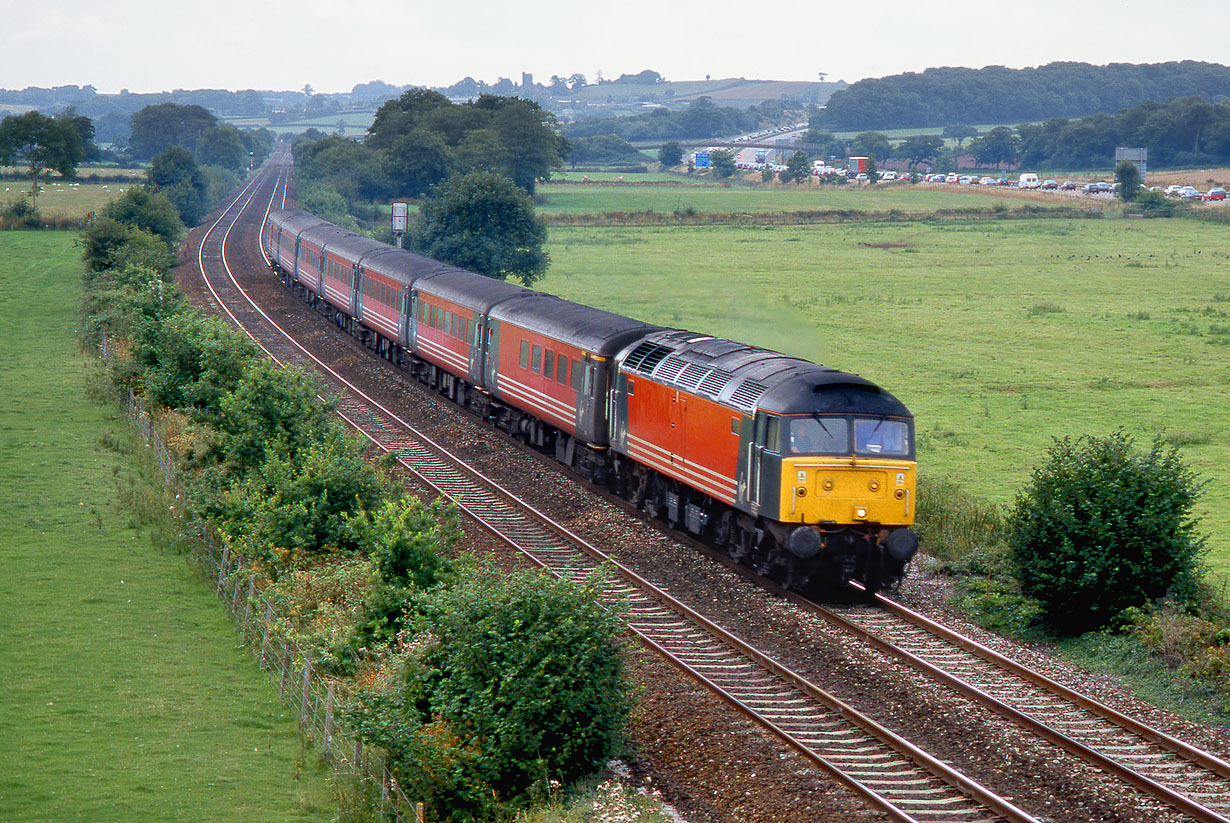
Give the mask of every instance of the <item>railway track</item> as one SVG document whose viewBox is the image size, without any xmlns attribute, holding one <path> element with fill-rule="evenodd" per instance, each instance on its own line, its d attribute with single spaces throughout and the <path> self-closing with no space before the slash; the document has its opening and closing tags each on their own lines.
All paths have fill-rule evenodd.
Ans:
<svg viewBox="0 0 1230 823">
<path fill-rule="evenodd" d="M 197 258 L 210 291 L 229 316 L 280 363 L 308 365 L 319 371 L 342 417 L 380 449 L 396 452 L 403 467 L 424 483 L 452 500 L 486 530 L 553 574 L 575 581 L 599 578 L 605 597 L 626 610 L 626 623 L 641 641 L 760 725 L 892 819 L 902 821 L 1036 821 L 1034 817 L 890 731 L 851 706 L 725 630 L 488 479 L 310 354 L 248 297 L 229 268 L 226 248 L 232 229 L 247 211 L 265 212 L 282 186 L 266 175 L 226 210 L 203 238 Z"/>
<path fill-rule="evenodd" d="M 451 498 L 488 531 L 552 573 L 577 581 L 602 572 L 606 597 L 625 603 L 629 627 L 650 647 L 824 770 L 895 820 L 975 821 L 1036 819 L 897 736 L 764 653 L 757 651 L 490 481 L 317 360 L 250 300 L 228 269 L 226 250 L 231 231 L 243 214 L 264 214 L 285 185 L 268 171 L 212 225 L 200 246 L 199 264 L 212 293 L 230 317 L 281 363 L 313 363 L 337 398 L 340 414 L 379 447 L 398 452 L 403 465 L 423 482 Z M 823 609 L 821 615 L 925 674 L 1199 821 L 1230 821 L 1230 765 L 1070 692 L 1057 684 L 1046 685 L 1020 667 L 935 624 L 929 626 L 886 599 L 879 608 Z"/>
<path fill-rule="evenodd" d="M 1230 763 L 1152 728 L 1062 684 L 877 593 L 874 606 L 814 609 L 824 618 L 919 671 L 1106 772 L 1113 775 L 1189 817 L 1207 823 L 1230 822 Z"/>
</svg>

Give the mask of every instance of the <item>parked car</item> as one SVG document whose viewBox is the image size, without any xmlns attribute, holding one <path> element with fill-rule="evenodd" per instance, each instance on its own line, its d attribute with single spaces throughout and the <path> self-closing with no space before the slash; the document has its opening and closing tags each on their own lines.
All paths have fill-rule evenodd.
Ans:
<svg viewBox="0 0 1230 823">
<path fill-rule="evenodd" d="M 1078 183 L 1069 180 L 1064 182 L 1059 186 L 1059 190 L 1070 191 L 1074 191 L 1079 189 L 1080 187 Z"/>
<path fill-rule="evenodd" d="M 1183 199 L 1200 199 L 1204 194 L 1192 186 L 1182 186 L 1178 192 L 1178 196 Z"/>
<path fill-rule="evenodd" d="M 1173 184 L 1166 187 L 1165 192 L 1166 195 L 1177 196 L 1180 194 L 1179 193 L 1184 187 L 1178 184 Z"/>
<path fill-rule="evenodd" d="M 1059 186 L 1058 182 L 1052 179 L 1047 179 L 1040 184 L 1039 188 L 1046 190 L 1056 190 Z"/>
<path fill-rule="evenodd" d="M 1205 201 L 1224 201 L 1226 198 L 1226 191 L 1222 188 L 1211 188 L 1204 194 L 1202 199 Z"/>
</svg>

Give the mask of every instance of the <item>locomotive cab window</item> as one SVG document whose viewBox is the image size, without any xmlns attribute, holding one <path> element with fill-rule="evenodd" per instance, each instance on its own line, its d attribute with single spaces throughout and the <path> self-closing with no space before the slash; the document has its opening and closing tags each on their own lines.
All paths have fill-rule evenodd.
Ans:
<svg viewBox="0 0 1230 823">
<path fill-rule="evenodd" d="M 909 427 L 906 421 L 881 419 L 854 419 L 855 452 L 859 454 L 870 454 L 883 456 L 908 457 L 911 452 Z"/>
<path fill-rule="evenodd" d="M 791 454 L 849 454 L 849 422 L 847 418 L 818 416 L 791 418 L 788 422 L 788 449 Z"/>
<path fill-rule="evenodd" d="M 626 380 L 626 394 L 629 396 L 635 396 L 635 381 L 630 378 Z"/>
</svg>

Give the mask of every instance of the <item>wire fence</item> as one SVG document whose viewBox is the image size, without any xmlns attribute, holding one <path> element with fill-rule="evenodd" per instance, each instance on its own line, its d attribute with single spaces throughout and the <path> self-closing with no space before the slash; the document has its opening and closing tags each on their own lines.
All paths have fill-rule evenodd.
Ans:
<svg viewBox="0 0 1230 823">
<path fill-rule="evenodd" d="M 189 537 L 193 557 L 210 580 L 216 594 L 233 615 L 238 632 L 268 678 L 277 685 L 282 702 L 297 716 L 300 731 L 339 773 L 352 776 L 374 791 L 379 788 L 378 818 L 386 823 L 425 823 L 423 804 L 410 802 L 387 767 L 382 752 L 339 728 L 334 714 L 339 703 L 351 694 L 347 683 L 329 676 L 313 664 L 310 652 L 280 630 L 274 605 L 260 593 L 255 572 L 228 549 L 215 530 L 206 528 Z M 178 470 L 158 429 L 131 389 L 120 392 L 120 405 L 151 451 L 167 489 L 181 489 Z M 109 361 L 112 353 L 110 340 L 104 334 L 101 347 L 103 361 Z"/>
</svg>

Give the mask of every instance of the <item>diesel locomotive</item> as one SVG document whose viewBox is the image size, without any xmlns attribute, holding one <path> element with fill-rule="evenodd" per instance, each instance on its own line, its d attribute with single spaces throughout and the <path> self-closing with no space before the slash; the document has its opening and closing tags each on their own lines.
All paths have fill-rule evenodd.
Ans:
<svg viewBox="0 0 1230 823">
<path fill-rule="evenodd" d="M 646 511 L 794 590 L 820 595 L 853 580 L 874 591 L 898 584 L 919 544 L 914 534 L 915 460 L 913 416 L 897 398 L 865 378 L 735 341 L 651 324 L 480 275 L 354 234 L 299 210 L 274 210 L 262 231 L 262 248 L 271 266 L 302 298 L 380 355 L 458 404 Z"/>
</svg>

